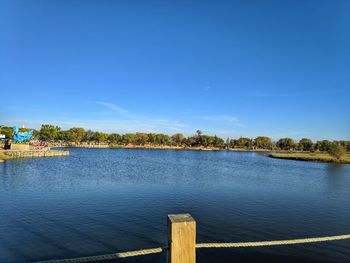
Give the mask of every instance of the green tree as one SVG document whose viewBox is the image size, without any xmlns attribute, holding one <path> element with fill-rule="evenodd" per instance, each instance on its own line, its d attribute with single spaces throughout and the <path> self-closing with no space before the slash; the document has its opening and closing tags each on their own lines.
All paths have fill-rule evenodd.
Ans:
<svg viewBox="0 0 350 263">
<path fill-rule="evenodd" d="M 196 133 L 197 134 L 196 139 L 196 145 L 199 146 L 202 144 L 202 136 L 203 132 L 201 130 L 197 130 Z"/>
<path fill-rule="evenodd" d="M 12 138 L 13 136 L 13 132 L 14 134 L 13 128 L 11 127 L 2 126 L 1 129 L 0 135 L 1 134 L 5 135 L 6 138 Z"/>
<path fill-rule="evenodd" d="M 109 135 L 106 133 L 100 132 L 96 132 L 94 136 L 95 137 L 95 141 L 97 141 L 99 143 L 104 143 L 108 141 Z"/>
<path fill-rule="evenodd" d="M 323 140 L 321 141 L 317 141 L 315 145 L 315 150 L 324 151 L 328 151 L 331 145 L 331 142 L 328 140 Z"/>
<path fill-rule="evenodd" d="M 291 150 L 295 149 L 296 144 L 295 143 L 293 139 L 289 138 L 282 138 L 277 141 L 276 146 L 283 150 Z"/>
<path fill-rule="evenodd" d="M 70 142 L 81 143 L 85 136 L 85 130 L 83 128 L 75 127 L 70 129 L 67 132 L 67 137 Z"/>
<path fill-rule="evenodd" d="M 39 134 L 40 134 L 38 130 L 34 129 L 33 130 L 33 138 L 35 139 L 39 139 Z"/>
<path fill-rule="evenodd" d="M 122 137 L 122 142 L 125 144 L 134 144 L 136 141 L 136 135 L 133 133 L 126 133 L 128 134 L 124 134 Z"/>
<path fill-rule="evenodd" d="M 254 145 L 256 148 L 265 149 L 271 149 L 273 145 L 272 143 L 272 139 L 268 137 L 264 136 L 259 136 L 254 139 Z"/>
<path fill-rule="evenodd" d="M 148 141 L 151 145 L 155 145 L 156 143 L 157 138 L 155 137 L 157 137 L 155 133 L 150 133 L 146 134 L 148 135 Z"/>
<path fill-rule="evenodd" d="M 148 143 L 148 134 L 139 132 L 137 132 L 136 135 L 136 144 L 140 145 L 144 145 Z"/>
<path fill-rule="evenodd" d="M 329 154 L 337 159 L 339 159 L 344 155 L 346 151 L 345 148 L 338 143 L 336 142 L 332 142 L 334 143 L 331 143 L 328 150 L 327 151 Z"/>
<path fill-rule="evenodd" d="M 225 144 L 223 139 L 215 135 L 213 138 L 213 146 L 220 148 L 224 147 L 224 143 Z"/>
<path fill-rule="evenodd" d="M 159 145 L 170 145 L 170 137 L 168 135 L 162 134 L 156 134 L 156 144 Z"/>
<path fill-rule="evenodd" d="M 248 149 L 252 147 L 253 146 L 253 142 L 252 139 L 243 137 L 241 137 L 236 141 L 236 145 L 241 148 L 248 148 Z"/>
<path fill-rule="evenodd" d="M 347 150 L 345 151 L 350 151 L 350 141 L 346 141 L 342 140 L 343 141 L 339 141 L 339 144 L 345 148 Z"/>
<path fill-rule="evenodd" d="M 27 132 L 33 129 L 29 128 L 19 128 L 19 132 Z"/>
<path fill-rule="evenodd" d="M 95 132 L 94 132 L 91 130 L 87 130 L 85 133 L 85 135 L 83 141 L 88 142 L 94 141 L 95 137 Z"/>
<path fill-rule="evenodd" d="M 181 133 L 177 133 L 171 136 L 171 142 L 175 145 L 182 145 L 184 141 L 185 138 L 183 134 Z"/>
<path fill-rule="evenodd" d="M 189 147 L 197 146 L 197 136 L 190 136 L 186 138 L 185 137 L 184 144 Z"/>
<path fill-rule="evenodd" d="M 57 136 L 57 140 L 63 141 L 67 141 L 65 142 L 69 141 L 68 135 L 68 131 L 64 131 L 63 130 L 59 131 L 59 132 Z"/>
<path fill-rule="evenodd" d="M 225 144 L 226 148 L 231 148 L 230 144 L 231 142 L 230 138 L 228 137 L 226 140 Z"/>
<path fill-rule="evenodd" d="M 112 143 L 118 144 L 121 143 L 121 135 L 120 135 L 116 133 L 113 133 L 109 135 L 108 140 Z"/>
<path fill-rule="evenodd" d="M 237 146 L 238 146 L 237 141 L 236 139 L 230 139 L 230 147 L 233 148 Z"/>
<path fill-rule="evenodd" d="M 61 130 L 61 128 L 60 127 L 48 124 L 43 124 L 39 132 L 39 139 L 45 141 L 54 141 L 58 139 L 58 136 Z"/>
<path fill-rule="evenodd" d="M 214 146 L 214 138 L 213 136 L 205 135 L 201 135 L 201 138 L 199 143 L 199 145 L 197 141 L 197 145 L 199 146 L 203 146 L 206 147 L 210 146 Z"/>
<path fill-rule="evenodd" d="M 304 151 L 311 151 L 313 148 L 313 144 L 312 140 L 311 140 L 307 138 L 303 138 L 299 141 L 298 146 L 299 150 Z"/>
</svg>

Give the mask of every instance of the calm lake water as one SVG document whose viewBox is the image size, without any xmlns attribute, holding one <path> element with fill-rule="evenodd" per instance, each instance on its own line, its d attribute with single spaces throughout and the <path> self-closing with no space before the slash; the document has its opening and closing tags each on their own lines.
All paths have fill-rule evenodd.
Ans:
<svg viewBox="0 0 350 263">
<path fill-rule="evenodd" d="M 71 156 L 61 157 L 11 160 L 0 165 L 0 262 L 33 262 L 41 260 L 69 258 L 164 246 L 166 245 L 166 216 L 170 213 L 191 213 L 197 222 L 197 242 L 230 242 L 287 239 L 346 234 L 350 234 L 350 165 L 337 165 L 274 159 L 268 158 L 260 153 L 183 151 L 169 150 L 77 149 L 70 149 Z M 350 239 L 325 243 L 263 248 L 197 249 L 198 262 L 350 262 Z M 124 260 L 117 262 L 165 262 L 166 254 L 160 254 Z"/>
</svg>

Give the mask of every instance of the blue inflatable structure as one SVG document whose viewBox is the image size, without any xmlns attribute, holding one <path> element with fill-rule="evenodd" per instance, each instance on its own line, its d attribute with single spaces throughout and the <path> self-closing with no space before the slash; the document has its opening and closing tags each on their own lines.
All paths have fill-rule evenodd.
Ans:
<svg viewBox="0 0 350 263">
<path fill-rule="evenodd" d="M 14 142 L 20 142 L 29 141 L 33 133 L 33 130 L 32 130 L 25 132 L 19 132 L 19 131 L 18 127 L 13 127 L 14 131 L 14 133 L 13 138 Z"/>
</svg>

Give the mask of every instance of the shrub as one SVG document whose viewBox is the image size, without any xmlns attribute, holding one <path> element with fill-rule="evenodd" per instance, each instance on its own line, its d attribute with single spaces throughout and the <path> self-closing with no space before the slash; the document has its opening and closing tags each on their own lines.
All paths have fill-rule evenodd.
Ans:
<svg viewBox="0 0 350 263">
<path fill-rule="evenodd" d="M 329 154 L 337 159 L 339 159 L 344 155 L 346 151 L 344 147 L 337 143 L 332 143 L 329 147 L 328 152 Z"/>
</svg>

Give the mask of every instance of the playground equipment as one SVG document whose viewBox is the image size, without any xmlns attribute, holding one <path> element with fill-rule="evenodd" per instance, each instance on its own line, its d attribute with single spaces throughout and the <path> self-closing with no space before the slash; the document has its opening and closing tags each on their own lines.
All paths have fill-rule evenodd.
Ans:
<svg viewBox="0 0 350 263">
<path fill-rule="evenodd" d="M 18 128 L 18 127 L 14 126 L 16 127 L 13 127 L 14 132 L 13 139 L 14 142 L 22 142 L 29 141 L 31 137 L 33 134 L 33 130 L 32 130 L 25 132 L 20 132 Z"/>
</svg>

